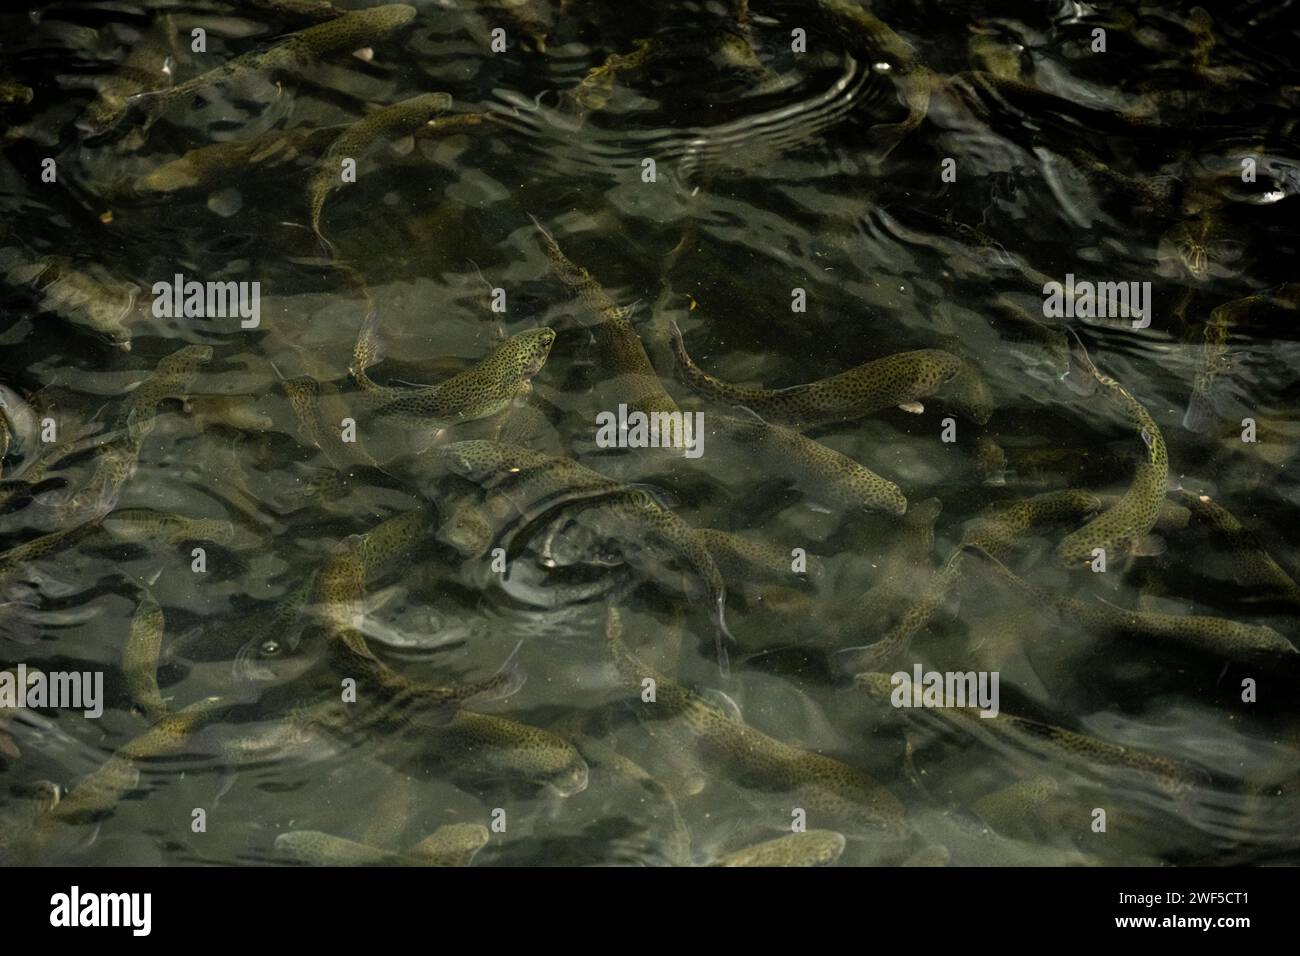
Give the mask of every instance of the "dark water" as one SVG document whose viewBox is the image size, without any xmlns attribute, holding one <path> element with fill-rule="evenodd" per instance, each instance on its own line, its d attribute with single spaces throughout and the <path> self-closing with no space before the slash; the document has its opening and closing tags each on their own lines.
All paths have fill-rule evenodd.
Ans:
<svg viewBox="0 0 1300 956">
<path fill-rule="evenodd" d="M 108 864 L 285 862 L 276 836 L 309 829 L 401 853 L 444 824 L 494 825 L 474 864 L 704 863 L 787 832 L 799 817 L 848 839 L 840 862 L 1173 864 L 1295 862 L 1300 764 L 1295 656 L 1297 547 L 1296 194 L 1300 189 L 1294 13 L 1289 4 L 1237 4 L 1228 15 L 1133 4 L 875 4 L 792 2 L 687 4 L 419 3 L 413 20 L 366 45 L 238 75 L 173 99 L 125 96 L 186 81 L 314 22 L 271 4 L 60 4 L 0 17 L 4 141 L 0 358 L 10 431 L 0 548 L 99 520 L 103 526 L 45 556 L 4 562 L 2 664 L 103 673 L 104 715 L 90 720 L 72 708 L 27 709 L 1 717 L 0 808 L 25 824 L 0 847 L 11 860 Z M 505 414 L 448 428 L 436 441 L 502 437 L 648 489 L 690 526 L 743 533 L 785 552 L 804 548 L 821 574 L 766 583 L 727 579 L 732 673 L 718 673 L 710 611 L 697 575 L 643 546 L 642 533 L 580 504 L 521 522 L 370 414 L 348 372 L 363 316 L 377 312 L 385 356 L 369 373 L 382 384 L 438 382 L 477 363 L 506 336 L 547 325 L 558 333 L 547 364 Z M 593 333 L 598 316 L 560 282 L 533 216 L 630 316 L 664 387 L 688 411 L 736 413 L 686 388 L 667 342 L 675 321 L 695 362 L 722 380 L 776 388 L 814 381 L 897 351 L 942 347 L 967 369 L 914 414 L 896 408 L 809 430 L 809 435 L 896 483 L 910 502 L 902 519 L 820 501 L 815 485 L 757 452 L 706 439 L 702 456 L 597 447 L 595 416 L 625 401 Z M 1003 560 L 1040 591 L 1028 597 L 972 555 L 908 641 L 872 669 L 997 673 L 1001 711 L 1128 749 L 1128 767 L 1110 750 L 994 735 L 931 711 L 896 711 L 855 686 L 833 652 L 886 638 L 949 564 L 968 523 L 996 505 L 1066 488 L 1121 495 L 1150 447 L 1102 391 L 1076 392 L 1082 351 L 1150 414 L 1168 451 L 1169 509 L 1137 554 L 1113 554 L 1104 574 L 1062 565 L 1053 552 L 1086 512 L 1032 527 L 1011 541 Z M 369 574 L 354 623 L 389 673 L 448 686 L 489 678 L 518 646 L 523 688 L 468 708 L 543 733 L 570 776 L 540 771 L 508 740 L 452 752 L 436 709 L 398 726 L 364 716 L 374 688 L 334 656 L 328 602 L 308 585 L 348 538 L 422 506 L 432 510 L 413 543 Z M 886 787 L 906 817 L 884 831 L 809 805 L 787 779 L 729 766 L 684 718 L 664 719 L 615 676 L 603 635 L 613 605 L 640 660 L 777 741 L 831 758 Z M 315 236 L 307 191 L 338 135 L 379 108 L 436 90 L 483 123 L 379 140 L 359 153 L 356 182 L 330 192 Z M 1239 654 L 1215 630 L 1207 646 L 1097 627 L 1043 603 L 1042 593 L 1139 611 L 1271 627 L 1283 642 L 1268 654 Z M 215 715 L 157 747 L 121 663 L 133 616 L 150 593 L 166 615 L 158 682 L 172 712 L 217 697 Z M 191 384 L 160 399 L 127 479 L 98 486 L 96 446 L 121 436 L 134 387 L 184 345 L 212 347 Z M 256 329 L 231 316 L 158 317 L 153 289 L 176 276 L 261 285 Z M 1149 321 L 1045 316 L 1043 284 L 1089 281 L 1150 283 Z M 150 175 L 197 148 L 328 126 L 292 149 L 276 139 L 194 183 Z M 359 679 L 360 701 L 341 718 L 286 735 L 297 714 L 338 700 L 342 678 Z M 1229 534 L 1181 508 L 1180 488 L 1226 509 L 1243 528 Z M 171 539 L 141 523 L 138 509 L 217 522 Z M 32 817 L 28 798 L 47 779 L 83 811 Z M 104 130 L 86 122 L 91 98 L 123 81 L 122 110 Z M 306 375 L 320 386 L 310 435 L 283 384 Z M 484 526 L 506 550 L 506 572 L 456 531 Z M 647 54 L 610 68 L 605 89 L 589 74 L 648 39 Z M 1031 783 L 1034 799 L 990 795 Z"/>
</svg>

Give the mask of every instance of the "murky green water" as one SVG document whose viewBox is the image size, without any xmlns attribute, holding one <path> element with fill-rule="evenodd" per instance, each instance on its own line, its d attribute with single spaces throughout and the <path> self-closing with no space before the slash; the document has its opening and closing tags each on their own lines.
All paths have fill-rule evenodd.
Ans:
<svg viewBox="0 0 1300 956">
<path fill-rule="evenodd" d="M 882 3 L 645 4 L 465 2 L 393 9 L 353 30 L 324 3 L 65 4 L 0 16 L 3 118 L 0 364 L 8 429 L 0 535 L 0 664 L 103 675 L 103 716 L 68 707 L 17 708 L 0 715 L 0 858 L 25 863 L 174 864 L 344 860 L 291 831 L 318 831 L 379 849 L 366 862 L 706 864 L 805 827 L 818 832 L 776 849 L 801 862 L 1100 865 L 1295 862 L 1300 765 L 1296 654 L 1297 571 L 1295 206 L 1300 174 L 1289 4 L 1246 4 L 1221 18 L 1145 5 Z M 669 346 L 673 322 L 698 369 L 726 383 L 773 389 L 813 382 L 902 351 L 944 349 L 963 370 L 940 387 L 814 422 L 779 411 L 806 393 L 701 396 Z M 864 672 L 916 672 L 996 677 L 998 717 L 945 708 L 897 709 Z M 704 418 L 700 452 L 602 446 L 597 415 L 672 404 Z M 1136 283 L 1137 316 L 1047 315 L 1044 284 Z M 544 327 L 557 333 L 544 365 L 474 377 L 473 369 L 511 336 Z M 249 311 L 165 310 L 174 277 L 233 284 Z M 827 479 L 852 460 L 898 488 L 906 514 Z M 437 384 L 470 370 L 465 392 L 425 392 L 413 425 L 393 410 L 414 383 Z M 767 546 L 765 568 L 739 568 L 706 528 Z M 710 575 L 722 574 L 730 671 L 719 669 Z M 439 91 L 451 110 L 395 119 L 381 109 Z M 469 440 L 516 445 L 490 470 L 470 453 Z M 443 825 L 461 856 L 412 849 Z M 238 56 L 271 50 L 261 63 L 196 80 Z M 379 355 L 353 358 L 370 312 Z M 1087 564 L 1057 552 L 1082 527 Z"/>
</svg>

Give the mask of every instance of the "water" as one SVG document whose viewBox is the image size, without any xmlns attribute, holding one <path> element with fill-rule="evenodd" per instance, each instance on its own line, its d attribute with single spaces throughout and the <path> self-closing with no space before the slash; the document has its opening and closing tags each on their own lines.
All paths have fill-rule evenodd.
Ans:
<svg viewBox="0 0 1300 956">
<path fill-rule="evenodd" d="M 14 712 L 3 723 L 3 814 L 13 818 L 41 779 L 71 791 L 150 726 L 133 707 L 120 656 L 146 586 L 167 617 L 158 680 L 172 710 L 217 696 L 223 709 L 172 746 L 132 762 L 139 774 L 81 816 L 44 819 L 37 844 L 6 846 L 19 860 L 105 864 L 284 862 L 277 835 L 314 829 L 401 853 L 447 822 L 495 826 L 474 864 L 707 863 L 806 823 L 848 837 L 840 862 L 1294 863 L 1300 738 L 1293 663 L 1282 654 L 1251 661 L 1141 635 L 1111 635 L 1039 606 L 971 561 L 912 641 L 878 669 L 997 672 L 1002 711 L 1187 764 L 1194 783 L 1174 793 L 1146 774 L 880 704 L 835 670 L 833 651 L 882 639 L 950 558 L 967 523 L 991 506 L 1066 487 L 1120 494 L 1146 446 L 1104 399 L 1080 397 L 1061 381 L 1068 329 L 1154 419 L 1169 449 L 1169 486 L 1208 496 L 1235 516 L 1286 576 L 1297 571 L 1294 291 L 1299 156 L 1286 4 L 1248 4 L 1215 21 L 1157 6 L 880 4 L 871 11 L 893 29 L 872 34 L 840 4 L 755 4 L 742 28 L 726 4 L 537 4 L 547 28 L 494 3 L 429 4 L 359 58 L 344 50 L 285 70 L 257 71 L 163 104 L 138 102 L 104 135 L 81 130 L 91 97 L 137 48 L 152 86 L 185 81 L 311 22 L 248 4 L 61 4 L 3 16 L 2 72 L 33 95 L 4 107 L 3 382 L 57 427 L 57 444 L 111 437 L 135 385 L 184 344 L 212 346 L 186 396 L 162 399 L 132 474 L 74 518 L 62 501 L 93 479 L 95 453 L 67 457 L 0 515 L 4 549 L 116 508 L 229 521 L 223 540 L 94 534 L 7 573 L 1 658 L 47 671 L 102 671 L 106 708 L 96 720 L 68 708 Z M 533 216 L 629 315 L 665 387 L 685 410 L 734 414 L 684 387 L 666 340 L 675 320 L 696 363 L 722 380 L 777 387 L 809 382 L 901 350 L 947 348 L 986 382 L 994 407 L 986 423 L 949 387 L 912 414 L 894 409 L 809 433 L 900 486 L 914 514 L 938 498 L 933 540 L 898 518 L 831 507 L 760 454 L 707 439 L 702 457 L 596 447 L 596 415 L 624 401 L 592 336 L 595 317 L 558 279 Z M 728 583 L 732 675 L 720 676 L 701 583 L 626 527 L 579 506 L 520 525 L 369 414 L 347 372 L 363 316 L 377 311 L 386 358 L 369 371 L 379 383 L 436 382 L 473 365 L 506 336 L 546 324 L 558 333 L 549 359 L 505 424 L 516 441 L 654 491 L 690 526 L 742 532 L 823 566 L 811 583 Z M 411 550 L 368 576 L 358 629 L 391 672 L 448 686 L 489 678 L 518 646 L 523 689 L 470 707 L 577 742 L 586 788 L 449 752 L 437 714 L 414 712 L 408 728 L 366 718 L 367 682 L 347 720 L 273 738 L 289 714 L 338 700 L 342 676 L 319 606 L 271 617 L 346 540 L 427 502 L 437 516 Z M 1267 625 L 1294 641 L 1295 600 L 1250 580 L 1234 541 L 1197 520 L 1157 527 L 1162 554 L 1113 558 L 1104 575 L 1059 566 L 1052 551 L 1082 515 L 1019 536 L 1006 562 L 1044 592 L 1130 608 Z M 906 810 L 905 826 L 882 834 L 808 806 L 768 775 L 741 772 L 615 677 L 604 642 L 608 606 L 621 608 L 625 640 L 645 666 L 695 689 L 773 739 L 830 757 L 880 782 Z M 487 122 L 365 149 L 354 182 L 329 193 L 316 239 L 306 192 L 334 133 L 241 161 L 199 185 L 159 193 L 146 177 L 191 150 L 286 130 L 352 125 L 376 108 L 434 90 Z M 1151 282 L 1150 322 L 1043 317 L 1044 282 Z M 261 283 L 257 328 L 230 316 L 158 317 L 153 288 L 181 273 L 187 280 Z M 49 258 L 95 279 L 105 315 L 127 314 L 114 344 Z M 282 383 L 303 375 L 320 383 L 319 435 L 307 435 Z M 1049 798 L 999 807 L 984 798 L 1018 781 L 1048 780 Z M 650 38 L 645 62 L 616 68 L 607 90 L 583 77 Z M 12 443 L 3 476 L 22 480 L 41 442 Z M 485 517 L 506 550 L 504 574 L 473 540 Z M 493 436 L 494 420 L 454 426 L 439 442 Z M 1188 412 L 1197 379 L 1221 359 L 1204 404 Z M 1255 294 L 1257 308 L 1214 310 Z"/>
</svg>

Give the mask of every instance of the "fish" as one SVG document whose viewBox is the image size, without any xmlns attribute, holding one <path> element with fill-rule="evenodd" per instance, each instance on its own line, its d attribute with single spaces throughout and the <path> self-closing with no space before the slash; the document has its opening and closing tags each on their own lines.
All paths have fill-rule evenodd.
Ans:
<svg viewBox="0 0 1300 956">
<path fill-rule="evenodd" d="M 1112 378 L 1101 373 L 1092 363 L 1080 343 L 1075 354 L 1084 368 L 1102 388 L 1101 394 L 1120 410 L 1125 419 L 1140 434 L 1143 450 L 1129 487 L 1120 500 L 1065 537 L 1058 546 L 1056 553 L 1060 563 L 1074 567 L 1085 566 L 1093 560 L 1095 549 L 1104 549 L 1108 557 L 1141 552 L 1144 541 L 1158 520 L 1167 492 L 1169 462 L 1167 449 L 1160 429 L 1142 404 L 1126 389 Z"/>
<path fill-rule="evenodd" d="M 275 852 L 297 863 L 319 866 L 468 866 L 479 849 L 487 843 L 489 835 L 485 826 L 474 824 L 451 824 L 443 826 L 405 853 L 394 853 L 366 844 L 319 831 L 297 830 L 279 834 L 274 841 Z"/>
<path fill-rule="evenodd" d="M 797 867 L 824 866 L 832 864 L 840 857 L 846 846 L 845 836 L 832 830 L 814 830 L 795 833 L 759 843 L 725 855 L 713 865 L 723 867 Z"/>
<path fill-rule="evenodd" d="M 713 414 L 705 418 L 707 433 L 711 439 L 723 439 L 762 461 L 766 473 L 783 477 L 801 487 L 809 498 L 822 507 L 840 508 L 853 512 L 881 512 L 897 516 L 906 513 L 908 506 L 907 498 L 897 484 L 875 473 L 855 460 L 788 427 L 765 422 L 756 416 L 740 417 Z"/>
<path fill-rule="evenodd" d="M 315 22 L 323 22 L 341 17 L 347 12 L 334 6 L 327 0 L 248 0 L 248 4 L 285 17 L 309 19 Z"/>
<path fill-rule="evenodd" d="M 321 232 L 320 224 L 325 202 L 330 192 L 342 185 L 342 164 L 344 160 L 358 161 L 364 151 L 377 141 L 384 139 L 395 139 L 410 135 L 433 122 L 438 115 L 450 109 L 453 100 L 447 93 L 426 93 L 377 110 L 344 130 L 330 145 L 308 185 L 307 198 L 311 227 L 316 236 L 328 250 L 331 246 Z"/>
<path fill-rule="evenodd" d="M 1048 761 L 1090 765 L 1133 771 L 1154 783 L 1162 793 L 1174 797 L 1183 797 L 1193 789 L 1208 782 L 1208 773 L 1195 765 L 1129 746 L 1123 746 L 1071 730 L 1010 714 L 1004 711 L 985 718 L 977 706 L 957 706 L 956 700 L 945 699 L 942 706 L 929 706 L 916 710 L 987 743 L 1006 745 L 1017 752 L 1031 752 Z M 897 686 L 902 694 L 912 694 L 911 681 L 904 675 L 898 685 L 894 680 L 900 676 L 874 672 L 855 675 L 854 686 L 866 692 L 874 699 L 887 702 Z"/>
<path fill-rule="evenodd" d="M 408 856 L 420 860 L 424 865 L 454 867 L 469 867 L 477 853 L 489 842 L 490 834 L 486 826 L 470 823 L 444 824 L 408 850 Z"/>
<path fill-rule="evenodd" d="M 528 37 L 537 53 L 545 53 L 547 40 L 551 31 L 554 27 L 554 16 L 549 3 L 544 0 L 473 0 L 475 5 L 504 13 L 518 30 Z"/>
<path fill-rule="evenodd" d="M 421 739 L 427 744 L 427 756 L 443 766 L 451 779 L 471 782 L 496 778 L 526 781 L 546 788 L 561 797 L 571 797 L 587 789 L 589 778 L 588 765 L 573 744 L 548 731 L 501 716 L 484 714 L 461 709 L 449 723 L 423 732 Z"/>
<path fill-rule="evenodd" d="M 217 394 L 196 395 L 191 393 L 184 401 L 185 409 L 201 427 L 220 426 L 247 432 L 269 432 L 274 426 L 274 419 L 255 408 L 253 396 Z"/>
<path fill-rule="evenodd" d="M 346 13 L 342 16 L 305 28 L 265 50 L 246 53 L 187 81 L 162 90 L 140 92 L 128 99 L 127 106 L 137 105 L 158 108 L 213 86 L 250 73 L 293 69 L 314 58 L 340 51 L 353 51 L 366 46 L 408 24 L 417 14 L 416 8 L 405 4 L 387 4 Z M 115 124 L 122 114 L 111 118 Z"/>
<path fill-rule="evenodd" d="M 1062 789 L 1060 782 L 1054 776 L 1034 776 L 1016 782 L 985 795 L 972 803 L 972 809 L 978 817 L 1000 834 L 1014 838 L 1033 839 L 1035 835 L 1031 825 L 1049 803 L 1061 795 Z"/>
<path fill-rule="evenodd" d="M 350 375 L 361 390 L 375 420 L 390 422 L 403 427 L 428 430 L 485 418 L 507 408 L 515 398 L 530 387 L 531 380 L 544 366 L 555 339 L 555 331 L 546 327 L 524 331 L 499 344 L 480 364 L 437 385 L 399 388 L 379 385 L 369 378 L 365 370 L 381 358 L 377 315 L 371 312 L 366 318 L 356 344 Z"/>
<path fill-rule="evenodd" d="M 17 478 L 30 465 L 35 456 L 39 426 L 36 413 L 28 402 L 16 391 L 0 383 L 0 476 L 7 478 Z M 16 471 L 12 471 L 3 463 L 11 451 L 21 454 L 24 460 L 23 466 Z"/>
<path fill-rule="evenodd" d="M 610 99 L 619 74 L 641 66 L 651 54 L 655 45 L 653 39 L 644 38 L 633 41 L 631 51 L 624 53 L 610 54 L 600 66 L 593 67 L 576 86 L 562 94 L 560 102 L 579 115 L 604 109 Z"/>
<path fill-rule="evenodd" d="M 825 568 L 815 555 L 807 555 L 807 571 L 795 572 L 792 568 L 793 561 L 790 551 L 753 537 L 712 529 L 702 528 L 697 531 L 721 571 L 725 581 L 739 583 L 744 581 L 785 583 L 819 577 Z"/>
<path fill-rule="evenodd" d="M 768 422 L 786 425 L 801 431 L 822 425 L 855 420 L 894 406 L 916 412 L 920 399 L 932 394 L 961 371 L 963 362 L 951 353 L 936 349 L 898 353 L 866 363 L 832 377 L 807 384 L 775 390 L 729 384 L 713 377 L 699 369 L 686 352 L 681 331 L 674 321 L 672 343 L 674 353 L 688 385 L 699 394 L 717 401 L 746 407 Z"/>
<path fill-rule="evenodd" d="M 1209 527 L 1226 542 L 1231 556 L 1234 580 L 1240 585 L 1255 588 L 1265 588 L 1282 597 L 1292 604 L 1300 606 L 1300 587 L 1292 576 L 1281 567 L 1234 515 L 1208 495 L 1181 489 L 1174 493 L 1199 523 Z"/>
<path fill-rule="evenodd" d="M 530 213 L 535 226 L 540 233 L 547 256 L 557 277 L 583 304 L 597 320 L 590 326 L 601 362 L 610 378 L 609 384 L 631 411 L 676 413 L 680 409 L 663 387 L 635 328 L 630 320 L 632 307 L 619 307 L 589 271 L 567 257 L 552 234 Z"/>
<path fill-rule="evenodd" d="M 30 563 L 57 553 L 101 530 L 99 520 L 86 522 L 36 537 L 0 553 L 0 583 L 7 581 L 24 570 Z"/>
<path fill-rule="evenodd" d="M 237 181 L 254 169 L 264 171 L 292 162 L 300 157 L 316 156 L 338 138 L 344 127 L 297 127 L 286 130 L 278 130 L 246 140 L 213 143 L 190 150 L 177 158 L 154 168 L 137 179 L 134 186 L 141 193 L 164 195 L 196 189 L 216 190 Z"/>
<path fill-rule="evenodd" d="M 97 264 L 79 265 L 64 256 L 47 256 L 31 259 L 15 248 L 0 249 L 0 271 L 10 283 L 28 288 L 37 295 L 37 307 L 42 311 L 49 312 L 74 325 L 88 329 L 112 345 L 125 351 L 131 348 L 130 320 L 135 317 L 139 286 L 116 277 Z"/>
<path fill-rule="evenodd" d="M 694 737 L 702 756 L 719 771 L 747 788 L 780 795 L 790 806 L 806 809 L 809 822 L 820 826 L 823 821 L 849 826 L 853 830 L 901 832 L 905 815 L 903 804 L 883 785 L 838 760 L 779 741 L 728 715 L 697 694 L 641 662 L 623 642 L 621 611 L 611 605 L 607 612 L 606 645 L 623 689 L 638 712 L 649 721 L 679 719 Z M 640 702 L 645 679 L 655 681 L 655 700 L 651 703 Z"/>
<path fill-rule="evenodd" d="M 12 865 L 11 848 L 22 840 L 36 823 L 58 805 L 62 795 L 61 787 L 49 780 L 39 780 L 31 785 L 20 799 L 6 807 L 0 814 L 0 865 Z"/>
<path fill-rule="evenodd" d="M 1012 585 L 1038 606 L 1052 610 L 1063 619 L 1098 631 L 1158 638 L 1225 659 L 1253 662 L 1271 662 L 1294 657 L 1300 652 L 1290 641 L 1273 629 L 1264 625 L 1246 624 L 1213 616 L 1164 614 L 1146 611 L 1133 611 L 1118 607 L 1103 600 L 1090 601 L 1046 591 L 1029 584 L 979 548 L 967 548 L 968 553 L 981 558 L 999 579 Z"/>
<path fill-rule="evenodd" d="M 111 130 L 124 115 L 133 96 L 170 87 L 174 84 L 179 46 L 177 29 L 172 15 L 163 15 L 154 26 L 144 30 L 119 67 L 112 73 L 98 80 L 96 96 L 76 121 L 77 129 L 90 136 L 96 136 Z"/>
<path fill-rule="evenodd" d="M 726 590 L 723 577 L 700 534 L 678 516 L 660 506 L 648 491 L 618 483 L 567 458 L 554 457 L 498 442 L 471 440 L 443 446 L 435 454 L 450 471 L 483 486 L 491 496 L 507 501 L 527 522 L 560 505 L 580 502 L 587 506 L 599 506 L 605 513 L 626 522 L 627 533 L 644 547 L 670 554 L 682 560 L 705 585 L 715 625 L 715 645 L 720 669 L 728 671 L 727 642 L 735 642 L 727 627 L 725 615 Z"/>
<path fill-rule="evenodd" d="M 183 515 L 160 512 L 142 508 L 114 509 L 103 520 L 103 527 L 110 535 L 121 540 L 142 543 L 160 542 L 169 545 L 192 541 L 211 541 L 221 543 L 229 542 L 234 536 L 235 530 L 232 522 L 223 520 L 192 518 Z"/>
<path fill-rule="evenodd" d="M 184 398 L 197 378 L 201 368 L 211 362 L 215 349 L 206 345 L 187 345 L 161 359 L 153 372 L 130 392 L 117 415 L 116 428 L 126 429 L 129 420 L 134 419 L 135 426 L 146 436 L 152 432 L 159 405 L 168 398 Z"/>
<path fill-rule="evenodd" d="M 165 625 L 164 613 L 148 589 L 144 589 L 131 623 L 129 635 L 123 648 L 121 666 L 129 695 L 135 708 L 151 722 L 156 721 L 166 713 L 168 708 L 158 685 L 157 672 Z"/>
</svg>

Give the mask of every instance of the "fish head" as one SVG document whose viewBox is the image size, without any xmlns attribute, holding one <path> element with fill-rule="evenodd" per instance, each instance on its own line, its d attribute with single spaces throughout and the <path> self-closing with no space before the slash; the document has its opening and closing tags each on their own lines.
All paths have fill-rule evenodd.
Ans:
<svg viewBox="0 0 1300 956">
<path fill-rule="evenodd" d="M 576 795 L 586 790 L 589 782 L 589 768 L 586 762 L 577 751 L 573 750 L 571 756 L 560 771 L 547 779 L 547 787 L 561 797 L 568 797 Z"/>
<path fill-rule="evenodd" d="M 513 337 L 507 345 L 516 364 L 520 378 L 527 379 L 537 374 L 545 364 L 556 337 L 554 330 L 548 327 L 526 331 Z"/>
<path fill-rule="evenodd" d="M 450 471 L 472 481 L 480 482 L 496 472 L 502 463 L 494 448 L 496 443 L 484 440 L 467 440 L 449 444 L 435 449 L 433 453 Z"/>
</svg>

